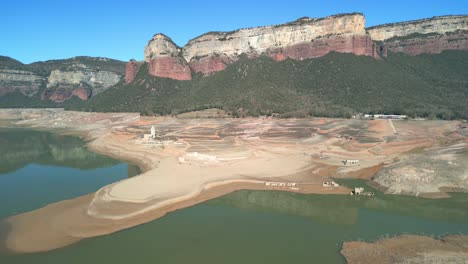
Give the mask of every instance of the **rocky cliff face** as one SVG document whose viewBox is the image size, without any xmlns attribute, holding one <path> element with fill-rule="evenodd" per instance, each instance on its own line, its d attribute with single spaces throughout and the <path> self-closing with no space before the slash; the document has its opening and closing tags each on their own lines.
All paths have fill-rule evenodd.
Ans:
<svg viewBox="0 0 468 264">
<path fill-rule="evenodd" d="M 242 54 L 253 57 L 263 54 L 267 55 L 278 61 L 284 60 L 288 58 L 299 60 L 323 56 L 332 51 L 350 53 L 375 57 L 386 56 L 387 50 L 412 54 L 429 53 L 437 53 L 447 49 L 467 49 L 466 33 L 467 27 L 467 16 L 450 16 L 384 25 L 365 29 L 365 20 L 364 15 L 357 13 L 332 16 L 320 19 L 304 18 L 286 24 L 245 29 L 228 32 L 210 32 L 189 41 L 185 47 L 181 48 L 174 44 L 171 39 L 162 34 L 157 34 L 149 42 L 145 49 L 145 60 L 148 64 L 149 73 L 155 76 L 184 80 L 191 80 L 190 69 L 205 76 L 224 69 Z M 128 82 L 132 81 L 137 67 L 129 65 Z M 382 42 L 377 45 L 375 41 Z"/>
<path fill-rule="evenodd" d="M 0 96 L 16 90 L 29 97 L 35 95 L 46 80 L 46 78 L 42 75 L 37 74 L 33 72 L 21 70 L 5 68 L 1 69 L 0 67 Z"/>
<path fill-rule="evenodd" d="M 0 61 L 0 96 L 17 91 L 29 97 L 37 96 L 44 100 L 51 100 L 57 102 L 62 102 L 74 96 L 84 100 L 103 91 L 119 82 L 122 77 L 124 70 L 124 62 L 117 61 L 104 58 L 78 57 L 70 59 L 41 62 L 25 65 L 19 62 L 3 56 Z"/>
<path fill-rule="evenodd" d="M 98 94 L 103 91 L 119 82 L 121 78 L 121 75 L 108 71 L 92 71 L 86 68 L 81 70 L 69 71 L 53 70 L 50 74 L 46 85 L 47 89 L 42 94 L 43 99 L 50 99 L 57 102 L 67 100 L 74 94 L 83 100 L 87 100 L 90 96 Z"/>
<path fill-rule="evenodd" d="M 439 53 L 445 50 L 468 50 L 468 16 L 444 16 L 425 19 L 398 23 L 386 24 L 366 29 L 373 40 L 381 42 L 381 46 L 385 49 L 394 52 L 402 52 L 413 55 L 425 53 Z"/>
<path fill-rule="evenodd" d="M 449 32 L 442 34 L 415 34 L 404 37 L 394 37 L 385 41 L 384 44 L 385 49 L 395 52 L 401 52 L 413 55 L 418 55 L 424 53 L 434 54 L 439 53 L 445 50 L 468 50 L 468 30 L 457 30 L 459 31 Z"/>
<path fill-rule="evenodd" d="M 181 49 L 173 43 L 171 39 L 162 34 L 157 34 L 149 42 L 145 49 L 145 60 L 148 64 L 149 73 L 155 76 L 171 78 L 181 80 L 191 80 L 190 68 L 196 73 L 201 73 L 206 76 L 214 72 L 225 69 L 228 64 L 236 61 L 242 53 L 250 57 L 255 57 L 261 54 L 266 54 L 277 60 L 283 60 L 287 58 L 298 59 L 304 59 L 322 56 L 331 51 L 349 52 L 361 55 L 376 56 L 374 44 L 366 34 L 365 27 L 365 19 L 363 14 L 349 14 L 332 16 L 320 19 L 304 18 L 286 24 L 243 29 L 230 32 L 213 32 L 205 34 L 189 41 L 187 45 Z"/>
<path fill-rule="evenodd" d="M 151 75 L 159 77 L 176 79 L 177 80 L 191 80 L 191 70 L 188 64 L 181 55 L 181 49 L 168 37 L 162 34 L 155 34 L 148 44 L 145 48 L 145 61 L 148 65 L 148 71 Z"/>
<path fill-rule="evenodd" d="M 130 83 L 133 81 L 137 74 L 142 64 L 142 62 L 138 62 L 134 60 L 130 60 L 126 65 L 125 72 L 125 83 Z"/>
<path fill-rule="evenodd" d="M 374 56 L 372 41 L 366 36 L 365 25 L 365 19 L 363 14 L 349 14 L 332 16 L 320 19 L 304 18 L 286 24 L 245 29 L 229 32 L 215 32 L 205 34 L 190 41 L 183 49 L 183 56 L 190 64 L 195 72 L 202 72 L 205 76 L 225 68 L 230 62 L 235 61 L 241 53 L 253 57 L 263 54 L 269 55 L 276 60 L 283 60 L 287 58 L 298 59 L 305 59 L 322 56 L 331 51 L 354 53 L 360 55 Z"/>
<path fill-rule="evenodd" d="M 449 49 L 468 50 L 468 16 L 448 16 L 397 23 L 365 28 L 365 19 L 363 15 L 358 13 L 331 16 L 319 19 L 303 18 L 293 22 L 279 25 L 250 28 L 227 32 L 209 32 L 191 40 L 182 49 L 173 43 L 171 39 L 162 34 L 157 34 L 149 42 L 145 49 L 145 60 L 148 65 L 148 72 L 155 76 L 184 80 L 191 80 L 190 70 L 196 73 L 201 73 L 205 76 L 225 69 L 227 65 L 237 60 L 241 54 L 252 58 L 262 55 L 266 55 L 278 61 L 284 60 L 288 58 L 298 60 L 319 57 L 332 51 L 370 56 L 378 58 L 387 56 L 387 50 L 394 52 L 403 52 L 414 55 L 425 53 L 437 53 Z M 139 67 L 130 64 L 127 73 L 127 82 L 131 82 Z"/>
<path fill-rule="evenodd" d="M 395 37 L 407 36 L 415 33 L 422 34 L 435 33 L 442 34 L 459 30 L 468 30 L 468 16 L 441 16 L 432 18 L 396 23 L 386 24 L 367 28 L 367 31 L 373 40 L 377 41 L 381 41 Z"/>
</svg>

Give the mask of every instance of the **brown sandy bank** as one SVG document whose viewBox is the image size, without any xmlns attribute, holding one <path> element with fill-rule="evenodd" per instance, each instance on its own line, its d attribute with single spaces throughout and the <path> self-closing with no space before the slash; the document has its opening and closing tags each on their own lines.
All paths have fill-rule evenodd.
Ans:
<svg viewBox="0 0 468 264">
<path fill-rule="evenodd" d="M 93 198 L 93 194 L 83 196 L 73 199 L 50 204 L 43 208 L 12 217 L 7 220 L 10 232 L 4 247 L 12 253 L 27 253 L 47 251 L 75 243 L 82 239 L 107 234 L 148 222 L 161 217 L 173 211 L 184 208 L 239 190 L 270 190 L 275 189 L 259 183 L 235 182 L 203 190 L 200 194 L 192 198 L 167 205 L 155 210 L 150 210 L 132 217 L 119 220 L 93 217 L 88 214 L 87 210 Z M 337 188 L 324 188 L 318 184 L 305 184 L 298 190 L 276 188 L 275 190 L 291 191 L 312 194 L 349 194 L 349 189 L 343 187 Z M 120 207 L 124 211 L 135 206 L 134 204 L 118 202 L 109 206 L 118 212 Z"/>
<path fill-rule="evenodd" d="M 345 257 L 348 263 L 354 263 L 371 264 L 380 263 L 384 264 L 391 263 L 468 263 L 468 236 L 457 235 L 447 236 L 441 239 L 435 239 L 430 237 L 413 235 L 405 235 L 392 238 L 382 239 L 372 243 L 364 242 L 348 242 L 344 243 L 341 252 Z"/>
<path fill-rule="evenodd" d="M 331 193 L 347 194 L 349 190 L 342 188 L 324 188 L 320 184 L 332 177 L 369 179 L 390 165 L 404 162 L 409 151 L 434 146 L 445 148 L 447 144 L 456 144 L 465 138 L 451 133 L 458 129 L 455 122 L 446 122 L 444 126 L 431 123 L 401 122 L 331 119 L 308 119 L 268 120 L 255 118 L 237 119 L 180 119 L 165 117 L 144 118 L 128 113 L 87 113 L 50 110 L 30 110 L 25 111 L 17 110 L 0 110 L 0 120 L 4 115 L 18 117 L 15 125 L 76 135 L 85 135 L 90 149 L 99 153 L 138 164 L 142 168 L 143 174 L 101 188 L 96 193 L 57 203 L 7 219 L 10 228 L 6 236 L 6 247 L 13 252 L 37 252 L 50 250 L 71 244 L 84 238 L 107 234 L 156 219 L 172 211 L 186 207 L 241 189 L 261 190 L 268 189 L 320 194 Z M 298 184 L 298 188 L 265 186 L 265 181 L 274 181 Z M 358 160 L 358 164 L 346 165 L 343 160 Z M 148 134 L 152 125 L 157 135 L 151 138 Z M 441 152 L 444 161 L 456 162 Z M 413 181 L 409 185 L 420 185 L 420 181 Z"/>
</svg>

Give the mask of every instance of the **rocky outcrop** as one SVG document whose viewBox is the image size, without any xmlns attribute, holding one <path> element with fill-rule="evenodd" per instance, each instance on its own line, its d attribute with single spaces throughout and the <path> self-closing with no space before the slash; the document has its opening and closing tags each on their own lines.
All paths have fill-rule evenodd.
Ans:
<svg viewBox="0 0 468 264">
<path fill-rule="evenodd" d="M 241 29 L 229 32 L 209 32 L 191 40 L 182 48 L 178 47 L 170 38 L 162 34 L 156 34 L 149 42 L 145 49 L 145 60 L 148 65 L 148 72 L 154 76 L 185 80 L 189 80 L 189 70 L 207 76 L 215 72 L 223 70 L 231 63 L 237 61 L 241 54 L 251 58 L 264 54 L 280 62 L 288 58 L 298 60 L 320 57 L 332 51 L 380 58 L 387 56 L 387 50 L 394 52 L 403 52 L 414 55 L 424 53 L 437 53 L 449 49 L 468 49 L 467 35 L 468 25 L 468 16 L 448 16 L 397 23 L 365 28 L 365 19 L 363 14 L 357 13 L 336 15 L 318 19 L 312 18 L 302 18 L 294 22 L 278 25 Z M 128 72 L 134 74 L 134 65 Z M 130 74 L 128 80 L 133 80 Z"/>
<path fill-rule="evenodd" d="M 214 72 L 220 71 L 225 69 L 230 62 L 231 64 L 232 60 L 231 59 L 224 55 L 219 55 L 214 55 L 202 57 L 197 57 L 193 59 L 190 63 L 190 67 L 192 68 L 195 73 L 201 73 L 205 76 L 209 75 Z"/>
<path fill-rule="evenodd" d="M 136 76 L 143 62 L 138 62 L 135 60 L 131 60 L 126 64 L 125 75 L 125 83 L 127 83 L 127 84 L 132 82 Z"/>
<path fill-rule="evenodd" d="M 468 191 L 468 167 L 466 150 L 468 143 L 461 143 L 450 146 L 438 147 L 431 148 L 421 153 L 415 154 L 408 157 L 404 160 L 384 168 L 375 175 L 373 181 L 386 189 L 386 193 L 397 194 L 402 194 L 427 197 L 444 197 L 443 190 L 447 191 Z"/>
<path fill-rule="evenodd" d="M 185 47 L 180 48 L 168 37 L 162 34 L 155 34 L 145 48 L 145 61 L 148 65 L 148 70 L 151 75 L 181 80 L 191 80 L 191 69 L 196 73 L 201 73 L 205 76 L 225 69 L 227 65 L 237 60 L 241 54 L 246 55 L 251 58 L 266 54 L 277 60 L 283 60 L 287 58 L 298 59 L 304 59 L 322 56 L 331 51 L 354 53 L 358 55 L 377 56 L 374 45 L 366 33 L 364 15 L 357 13 L 332 16 L 320 19 L 308 18 L 302 18 L 296 21 L 285 24 L 244 29 L 228 32 L 210 32 L 189 41 Z M 130 73 L 127 80 L 133 80 Z"/>
<path fill-rule="evenodd" d="M 48 77 L 47 88 L 42 95 L 42 99 L 48 99 L 59 102 L 69 99 L 73 95 L 80 95 L 79 98 L 84 99 L 88 99 L 93 94 L 97 94 L 116 84 L 116 83 L 120 81 L 121 76 L 115 73 L 107 71 L 89 71 L 85 70 L 69 71 L 53 70 Z M 74 93 L 75 89 L 79 89 L 80 90 Z"/>
<path fill-rule="evenodd" d="M 386 24 L 366 29 L 373 40 L 381 42 L 381 46 L 386 50 L 394 52 L 402 52 L 412 55 L 416 55 L 424 53 L 431 53 L 429 54 L 439 53 L 445 50 L 468 50 L 468 16 L 444 16 L 425 19 L 398 23 Z"/>
<path fill-rule="evenodd" d="M 394 52 L 401 52 L 413 55 L 418 55 L 424 53 L 435 54 L 440 53 L 445 50 L 468 50 L 468 31 L 460 31 L 450 32 L 443 34 L 431 34 L 431 33 L 423 35 L 417 34 L 410 35 L 403 38 L 395 37 L 385 41 L 384 46 L 387 50 Z"/>
<path fill-rule="evenodd" d="M 183 49 L 183 57 L 189 62 L 195 72 L 201 72 L 205 75 L 224 69 L 229 62 L 236 61 L 240 54 L 245 54 L 251 58 L 266 53 L 276 60 L 283 60 L 287 58 L 298 59 L 305 59 L 322 56 L 331 51 L 344 52 L 350 52 L 360 55 L 374 56 L 372 43 L 366 35 L 365 26 L 365 17 L 361 14 L 355 13 L 327 17 L 322 19 L 304 18 L 286 24 L 244 29 L 228 32 L 215 32 L 205 34 L 190 41 Z"/>
<path fill-rule="evenodd" d="M 295 45 L 284 48 L 276 49 L 266 52 L 269 56 L 278 61 L 284 60 L 288 58 L 300 60 L 319 57 L 323 56 L 332 51 L 346 53 L 353 53 L 357 55 L 362 55 L 378 57 L 377 48 L 373 41 L 366 34 L 361 36 L 332 36 L 316 39 L 309 42 Z"/>
<path fill-rule="evenodd" d="M 18 91 L 24 95 L 30 97 L 36 96 L 43 100 L 51 100 L 57 102 L 62 102 L 74 96 L 83 100 L 100 93 L 119 82 L 124 72 L 124 63 L 122 62 L 105 58 L 81 57 L 76 57 L 64 60 L 57 60 L 42 62 L 38 62 L 26 65 L 7 57 L 0 57 L 0 96 L 13 92 Z M 41 93 L 38 92 L 42 89 Z"/>
<path fill-rule="evenodd" d="M 385 24 L 367 28 L 367 31 L 373 40 L 377 41 L 381 41 L 395 37 L 399 37 L 406 36 L 417 33 L 420 34 L 436 33 L 440 34 L 444 34 L 448 32 L 453 32 L 459 30 L 468 30 L 468 16 L 439 16 L 439 17 L 395 23 Z"/>
<path fill-rule="evenodd" d="M 20 70 L 4 68 L 5 69 L 0 69 L 0 96 L 7 94 L 16 90 L 29 97 L 35 95 L 39 90 L 41 86 L 45 83 L 46 79 L 43 75 L 37 74 L 33 72 L 29 71 Z"/>
<path fill-rule="evenodd" d="M 83 100 L 87 100 L 92 94 L 92 90 L 88 89 L 84 87 L 79 87 L 73 91 L 73 94 Z"/>
<path fill-rule="evenodd" d="M 209 56 L 215 54 L 224 55 L 228 57 L 235 57 L 244 53 L 252 53 L 261 54 L 272 48 L 283 48 L 303 43 L 309 42 L 320 37 L 334 35 L 365 35 L 365 20 L 363 14 L 347 14 L 343 15 L 332 16 L 320 19 L 307 18 L 303 18 L 291 23 L 286 24 L 245 29 L 229 32 L 220 32 L 208 33 L 189 41 L 183 50 L 184 57 L 188 62 L 197 57 Z"/>
<path fill-rule="evenodd" d="M 148 65 L 148 71 L 151 75 L 159 77 L 168 78 L 179 80 L 191 80 L 191 70 L 188 64 L 181 55 L 181 49 L 168 37 L 163 34 L 155 34 L 148 44 L 145 48 L 145 61 Z"/>
</svg>

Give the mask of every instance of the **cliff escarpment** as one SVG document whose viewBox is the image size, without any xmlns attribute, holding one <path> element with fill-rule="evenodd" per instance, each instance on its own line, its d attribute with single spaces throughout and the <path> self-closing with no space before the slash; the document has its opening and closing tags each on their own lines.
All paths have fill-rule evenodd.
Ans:
<svg viewBox="0 0 468 264">
<path fill-rule="evenodd" d="M 7 57 L 0 57 L 0 96 L 16 92 L 21 94 L 30 98 L 37 98 L 45 101 L 50 100 L 54 102 L 63 102 L 75 96 L 82 100 L 86 100 L 92 96 L 98 94 L 119 82 L 124 74 L 125 67 L 125 63 L 120 61 L 104 58 L 82 57 L 76 57 L 64 60 L 54 60 L 29 64 L 25 64 Z"/>
<path fill-rule="evenodd" d="M 378 41 L 383 49 L 395 52 L 402 52 L 412 55 L 416 55 L 424 53 L 432 54 L 436 54 L 446 50 L 468 50 L 468 16 L 460 16 L 442 16 L 425 19 L 396 23 L 382 25 L 368 28 L 367 31 L 374 41 Z"/>
<path fill-rule="evenodd" d="M 145 62 L 148 63 L 148 71 L 151 75 L 155 76 L 181 80 L 191 80 L 191 70 L 188 64 L 181 55 L 181 50 L 170 38 L 163 34 L 155 34 L 148 44 L 145 48 Z"/>
<path fill-rule="evenodd" d="M 268 56 L 277 61 L 282 61 L 287 59 L 300 60 L 321 57 L 332 51 L 381 58 L 387 56 L 387 51 L 406 53 L 412 55 L 424 53 L 439 53 L 445 50 L 468 50 L 468 16 L 447 16 L 375 26 L 365 29 L 365 15 L 358 13 L 336 15 L 318 19 L 312 18 L 302 18 L 290 23 L 268 26 L 249 28 L 226 32 L 209 32 L 191 40 L 183 47 L 178 47 L 168 36 L 161 34 L 154 35 L 145 48 L 145 61 L 148 65 L 148 71 L 151 75 L 179 80 L 190 80 L 193 74 L 200 73 L 204 76 L 208 76 L 216 72 L 225 70 L 227 66 L 238 60 L 241 55 L 254 58 L 264 55 Z M 127 66 L 127 83 L 131 81 L 139 68 L 134 61 Z"/>
<path fill-rule="evenodd" d="M 237 60 L 239 54 L 245 54 L 249 57 L 254 57 L 265 54 L 276 60 L 282 60 L 289 58 L 299 60 L 323 56 L 331 51 L 353 53 L 359 55 L 376 56 L 373 52 L 373 45 L 365 31 L 365 20 L 364 15 L 357 13 L 326 17 L 321 19 L 307 18 L 302 18 L 296 21 L 285 24 L 244 29 L 228 32 L 213 32 L 205 34 L 189 41 L 183 49 L 183 56 L 190 64 L 196 73 L 200 72 L 206 75 L 224 69 L 225 65 Z"/>
<path fill-rule="evenodd" d="M 227 32 L 209 32 L 191 40 L 182 48 L 178 47 L 170 38 L 162 34 L 156 34 L 149 42 L 145 49 L 145 62 L 149 65 L 148 69 L 150 74 L 161 77 L 166 77 L 179 80 L 191 80 L 191 70 L 195 73 L 201 73 L 205 76 L 225 69 L 227 65 L 237 61 L 240 55 L 243 54 L 250 58 L 258 57 L 263 54 L 279 61 L 289 58 L 299 60 L 323 56 L 331 51 L 350 53 L 377 57 L 375 46 L 365 31 L 365 19 L 363 15 L 358 13 L 329 16 L 321 19 L 307 18 L 302 18 L 293 22 L 284 24 L 243 29 Z"/>
</svg>

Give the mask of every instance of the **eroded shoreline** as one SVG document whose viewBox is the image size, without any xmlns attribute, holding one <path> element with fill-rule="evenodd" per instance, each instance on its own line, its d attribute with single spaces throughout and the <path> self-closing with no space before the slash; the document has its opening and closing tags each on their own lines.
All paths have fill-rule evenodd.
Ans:
<svg viewBox="0 0 468 264">
<path fill-rule="evenodd" d="M 458 235 L 451 235 L 438 239 L 426 236 L 414 235 L 404 235 L 395 237 L 382 239 L 372 242 L 345 242 L 340 254 L 344 255 L 348 263 L 380 263 L 384 264 L 397 263 L 465 263 L 468 259 L 468 236 Z"/>
<path fill-rule="evenodd" d="M 9 251 L 25 253 L 46 251 L 72 244 L 84 238 L 107 234 L 153 220 L 175 210 L 183 208 L 241 189 L 260 190 L 271 189 L 307 193 L 332 194 L 347 194 L 350 190 L 341 187 L 335 188 L 322 187 L 321 183 L 333 177 L 342 178 L 370 178 L 384 166 L 395 165 L 406 157 L 403 153 L 422 147 L 440 146 L 440 140 L 428 136 L 416 138 L 409 132 L 407 138 L 395 134 L 393 125 L 386 120 L 376 121 L 321 119 L 299 120 L 266 120 L 258 119 L 228 120 L 179 120 L 172 118 L 141 118 L 131 114 L 74 113 L 62 112 L 43 113 L 39 112 L 30 113 L 33 118 L 24 118 L 16 123 L 24 126 L 49 130 L 60 129 L 64 133 L 85 135 L 88 148 L 95 152 L 137 164 L 142 170 L 142 174 L 104 187 L 96 193 L 49 205 L 31 212 L 8 218 L 12 230 L 6 239 Z M 299 184 L 299 188 L 269 187 L 264 184 L 269 181 Z M 157 127 L 158 137 L 152 140 L 142 138 L 152 124 Z M 464 135 L 458 135 L 444 138 L 454 144 L 464 144 Z M 343 166 L 342 159 L 357 159 L 361 160 L 358 166 Z M 446 123 L 441 133 L 457 129 L 457 123 Z M 407 126 L 398 124 L 395 129 L 408 130 Z"/>
</svg>

